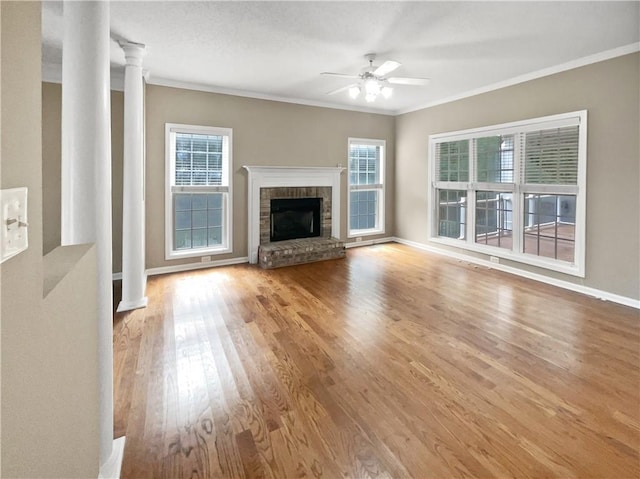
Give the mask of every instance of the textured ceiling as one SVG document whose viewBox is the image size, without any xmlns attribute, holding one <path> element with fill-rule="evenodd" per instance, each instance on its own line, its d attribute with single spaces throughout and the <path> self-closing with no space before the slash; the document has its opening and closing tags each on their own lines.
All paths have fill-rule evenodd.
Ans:
<svg viewBox="0 0 640 479">
<path fill-rule="evenodd" d="M 636 43 L 640 40 L 640 2 L 246 2 L 119 2 L 111 2 L 111 38 L 121 38 L 147 45 L 144 67 L 150 72 L 150 83 L 168 81 L 203 85 L 208 89 L 358 109 L 367 108 L 389 113 L 409 110 L 588 56 Z M 338 78 L 320 76 L 323 71 L 357 73 L 367 64 L 364 55 L 369 52 L 378 53 L 378 64 L 390 59 L 403 63 L 392 75 L 426 77 L 432 81 L 425 87 L 397 86 L 391 99 L 367 103 L 363 99 L 351 100 L 346 93 L 329 96 L 325 93 L 352 82 Z M 43 63 L 50 68 L 62 62 L 63 5 L 58 2 L 43 2 Z M 111 53 L 112 68 L 122 69 L 125 55 L 114 40 Z"/>
</svg>

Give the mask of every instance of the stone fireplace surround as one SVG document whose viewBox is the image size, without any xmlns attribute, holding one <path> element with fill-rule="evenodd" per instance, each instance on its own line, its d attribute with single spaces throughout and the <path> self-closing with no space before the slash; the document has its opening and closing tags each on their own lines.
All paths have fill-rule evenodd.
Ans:
<svg viewBox="0 0 640 479">
<path fill-rule="evenodd" d="M 261 190 L 270 190 L 264 195 L 272 198 L 274 192 L 285 192 L 279 188 L 292 188 L 291 193 L 285 193 L 287 198 L 289 194 L 297 195 L 309 193 L 310 196 L 328 198 L 330 190 L 330 202 L 323 200 L 323 237 L 333 236 L 340 239 L 340 211 L 341 199 L 340 176 L 344 168 L 340 167 L 294 167 L 272 166 L 244 166 L 249 175 L 248 188 L 248 243 L 249 263 L 254 264 L 258 263 L 258 252 L 261 242 L 261 227 L 264 217 L 261 213 Z M 266 228 L 266 240 L 269 241 L 267 223 Z M 270 221 L 267 212 L 266 221 Z"/>
<path fill-rule="evenodd" d="M 270 243 L 270 227 L 271 199 L 298 198 L 322 198 L 321 217 L 321 232 L 320 237 L 328 238 L 332 237 L 331 230 L 331 187 L 275 187 L 271 188 L 260 188 L 260 245 L 265 245 Z"/>
</svg>

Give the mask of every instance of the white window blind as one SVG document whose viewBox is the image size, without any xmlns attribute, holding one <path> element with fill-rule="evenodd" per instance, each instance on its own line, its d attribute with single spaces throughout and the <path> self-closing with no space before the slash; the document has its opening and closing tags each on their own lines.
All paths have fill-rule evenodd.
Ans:
<svg viewBox="0 0 640 479">
<path fill-rule="evenodd" d="M 541 130 L 525 133 L 524 178 L 524 183 L 533 184 L 577 185 L 578 181 L 579 146 L 579 125 L 566 127 Z"/>
<path fill-rule="evenodd" d="M 206 135 L 186 133 L 175 133 L 175 185 L 187 185 L 194 186 L 198 185 L 217 186 L 222 185 L 223 171 L 223 156 L 225 152 L 225 137 L 220 135 Z"/>
<path fill-rule="evenodd" d="M 436 177 L 436 181 L 444 181 L 461 182 L 469 180 L 469 143 L 467 139 L 458 141 L 442 142 L 437 145 L 435 161 Z"/>
</svg>

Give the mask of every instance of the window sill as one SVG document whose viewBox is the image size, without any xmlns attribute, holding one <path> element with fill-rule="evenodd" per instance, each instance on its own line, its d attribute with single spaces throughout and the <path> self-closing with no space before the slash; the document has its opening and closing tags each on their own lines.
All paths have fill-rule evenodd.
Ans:
<svg viewBox="0 0 640 479">
<path fill-rule="evenodd" d="M 577 265 L 523 253 L 515 253 L 512 251 L 495 247 L 479 245 L 467 242 L 466 240 L 460 240 L 438 237 L 432 237 L 429 242 L 442 245 L 453 247 L 504 259 L 528 265 L 558 272 L 568 275 L 585 278 L 584 270 Z"/>
<path fill-rule="evenodd" d="M 380 235 L 385 233 L 384 229 L 369 229 L 363 230 L 365 229 L 361 230 L 350 230 L 348 233 L 347 238 L 354 238 L 366 236 Z"/>
<path fill-rule="evenodd" d="M 205 248 L 176 251 L 167 252 L 165 256 L 165 260 L 173 260 L 185 258 L 189 258 L 223 254 L 232 253 L 232 248 L 226 247 Z"/>
</svg>

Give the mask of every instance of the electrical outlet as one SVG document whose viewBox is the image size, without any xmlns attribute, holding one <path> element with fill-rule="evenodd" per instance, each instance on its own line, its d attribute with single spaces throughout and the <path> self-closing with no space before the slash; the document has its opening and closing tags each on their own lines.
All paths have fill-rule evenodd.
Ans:
<svg viewBox="0 0 640 479">
<path fill-rule="evenodd" d="M 204 263 L 211 262 L 211 256 L 205 256 L 201 257 L 201 262 Z"/>
<path fill-rule="evenodd" d="M 362 237 L 356 237 L 355 241 L 358 242 L 362 242 Z"/>
<path fill-rule="evenodd" d="M 27 196 L 28 192 L 27 187 L 2 190 L 0 192 L 0 200 L 2 215 L 0 226 L 1 231 L 0 236 L 0 262 L 3 262 L 28 248 Z"/>
<path fill-rule="evenodd" d="M 490 261 L 493 263 L 499 264 L 500 262 L 500 258 L 495 256 L 490 256 Z"/>
</svg>

